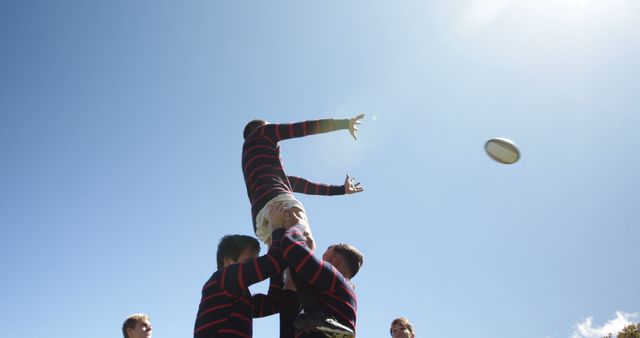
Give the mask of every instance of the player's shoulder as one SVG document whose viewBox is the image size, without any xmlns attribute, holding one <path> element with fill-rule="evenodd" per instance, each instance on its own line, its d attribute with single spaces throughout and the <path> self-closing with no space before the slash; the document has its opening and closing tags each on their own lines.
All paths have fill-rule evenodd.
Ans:
<svg viewBox="0 0 640 338">
<path fill-rule="evenodd" d="M 251 146 L 259 144 L 272 143 L 276 143 L 271 134 L 267 129 L 263 129 L 268 126 L 262 126 L 257 129 L 244 140 L 244 147 Z"/>
</svg>

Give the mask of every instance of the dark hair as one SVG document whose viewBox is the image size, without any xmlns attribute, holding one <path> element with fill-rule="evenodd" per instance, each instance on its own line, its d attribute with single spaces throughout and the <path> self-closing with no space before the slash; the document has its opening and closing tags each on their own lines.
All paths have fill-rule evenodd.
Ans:
<svg viewBox="0 0 640 338">
<path fill-rule="evenodd" d="M 149 321 L 149 317 L 147 314 L 141 313 L 136 313 L 138 314 L 133 314 L 128 317 L 124 322 L 122 328 L 122 330 L 124 338 L 128 338 L 127 329 L 128 328 L 135 329 L 136 324 L 141 321 Z"/>
<path fill-rule="evenodd" d="M 230 258 L 236 261 L 245 250 L 250 249 L 257 253 L 260 251 L 260 245 L 258 240 L 254 237 L 243 235 L 226 235 L 220 240 L 217 251 L 217 263 L 218 269 L 222 269 L 224 266 L 224 258 Z"/>
<path fill-rule="evenodd" d="M 364 259 L 364 255 L 354 247 L 348 244 L 341 243 L 339 244 L 332 245 L 327 249 L 333 249 L 337 253 L 344 259 L 351 274 L 348 278 L 352 278 L 356 275 L 363 263 Z"/>
<path fill-rule="evenodd" d="M 264 120 L 258 119 L 255 119 L 246 124 L 246 125 L 243 132 L 243 136 L 245 140 L 252 134 L 254 130 L 261 126 L 265 125 L 268 123 Z"/>
</svg>

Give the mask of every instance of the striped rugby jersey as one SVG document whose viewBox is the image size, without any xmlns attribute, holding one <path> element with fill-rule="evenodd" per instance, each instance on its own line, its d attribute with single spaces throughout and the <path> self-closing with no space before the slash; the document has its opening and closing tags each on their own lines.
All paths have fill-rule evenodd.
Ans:
<svg viewBox="0 0 640 338">
<path fill-rule="evenodd" d="M 252 318 L 267 316 L 279 312 L 278 303 L 283 284 L 282 277 L 282 271 L 286 267 L 281 255 L 280 243 L 283 230 L 279 229 L 273 232 L 272 237 L 273 243 L 266 255 L 258 257 L 246 263 L 231 264 L 224 268 L 215 272 L 203 286 L 201 299 L 194 328 L 194 338 L 244 337 L 248 338 L 252 337 Z M 251 295 L 249 286 L 258 282 L 271 277 L 268 295 L 261 294 Z"/>
<path fill-rule="evenodd" d="M 347 279 L 331 264 L 314 256 L 307 246 L 299 225 L 286 230 L 280 242 L 283 257 L 287 264 L 298 273 L 298 276 L 313 287 L 318 297 L 320 305 L 326 314 L 332 316 L 344 325 L 356 332 L 357 299 L 351 282 Z M 306 335 L 300 332 L 296 332 L 296 337 L 310 337 L 318 335 Z"/>
<path fill-rule="evenodd" d="M 315 183 L 298 177 L 285 175 L 281 160 L 278 142 L 282 140 L 329 132 L 344 129 L 349 129 L 349 119 L 343 119 L 338 120 L 330 119 L 322 120 L 308 121 L 290 124 L 267 124 L 256 129 L 252 134 L 248 136 L 243 145 L 242 158 L 242 166 L 247 192 L 251 205 L 253 226 L 255 231 L 256 225 L 256 217 L 259 211 L 265 206 L 268 201 L 281 194 L 290 194 L 294 192 L 319 195 L 334 195 L 345 194 L 345 185 L 330 185 Z"/>
</svg>

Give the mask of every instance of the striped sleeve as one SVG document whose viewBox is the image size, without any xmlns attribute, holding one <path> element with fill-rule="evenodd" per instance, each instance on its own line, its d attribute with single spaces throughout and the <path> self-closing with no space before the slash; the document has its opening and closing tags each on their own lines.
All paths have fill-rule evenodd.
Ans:
<svg viewBox="0 0 640 338">
<path fill-rule="evenodd" d="M 349 119 L 323 119 L 319 120 L 313 120 L 289 124 L 269 124 L 262 126 L 259 130 L 263 136 L 268 138 L 275 142 L 282 140 L 329 132 L 344 129 L 349 129 Z"/>
<path fill-rule="evenodd" d="M 220 286 L 223 290 L 233 295 L 240 296 L 249 286 L 259 282 L 276 274 L 281 274 L 284 268 L 284 263 L 281 253 L 281 238 L 282 230 L 273 231 L 272 238 L 272 245 L 266 255 L 258 257 L 246 263 L 231 264 L 222 270 Z"/>
<path fill-rule="evenodd" d="M 308 247 L 299 226 L 294 226 L 286 231 L 282 238 L 281 243 L 283 257 L 287 264 L 297 272 L 302 279 L 322 292 L 333 289 L 344 277 L 329 263 L 315 257 Z"/>
<path fill-rule="evenodd" d="M 279 301 L 283 286 L 283 280 L 282 273 L 275 275 L 271 277 L 270 281 L 269 290 L 267 295 L 261 294 L 253 295 L 252 299 L 254 307 L 254 312 L 253 314 L 254 318 L 263 317 L 271 315 L 279 312 Z"/>
<path fill-rule="evenodd" d="M 291 187 L 294 192 L 306 194 L 311 195 L 345 195 L 345 185 L 331 185 L 312 182 L 303 178 L 298 177 L 294 176 L 288 176 Z"/>
</svg>

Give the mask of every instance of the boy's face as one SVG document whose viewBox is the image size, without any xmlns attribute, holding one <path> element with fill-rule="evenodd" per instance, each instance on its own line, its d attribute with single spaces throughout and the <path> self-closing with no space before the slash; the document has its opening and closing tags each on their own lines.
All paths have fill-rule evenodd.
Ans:
<svg viewBox="0 0 640 338">
<path fill-rule="evenodd" d="M 258 253 L 254 251 L 251 249 L 245 249 L 240 255 L 237 260 L 234 260 L 228 257 L 224 257 L 224 265 L 225 267 L 232 264 L 241 263 L 245 263 L 250 261 L 258 256 Z"/>
<path fill-rule="evenodd" d="M 137 321 L 133 329 L 129 328 L 127 328 L 127 334 L 129 338 L 151 338 L 152 334 L 152 328 L 150 322 L 145 320 Z"/>
<path fill-rule="evenodd" d="M 400 323 L 395 323 L 391 328 L 391 332 L 392 338 L 414 338 L 415 336 L 409 329 L 408 327 Z"/>
</svg>

